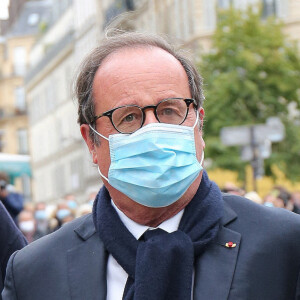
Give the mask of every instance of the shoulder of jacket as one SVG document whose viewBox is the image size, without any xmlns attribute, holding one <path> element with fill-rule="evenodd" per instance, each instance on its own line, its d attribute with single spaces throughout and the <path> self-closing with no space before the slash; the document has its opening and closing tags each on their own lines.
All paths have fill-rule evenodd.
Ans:
<svg viewBox="0 0 300 300">
<path fill-rule="evenodd" d="M 91 214 L 78 218 L 71 222 L 64 225 L 58 230 L 39 239 L 31 243 L 18 252 L 16 259 L 19 260 L 30 258 L 37 258 L 46 255 L 51 255 L 53 252 L 59 255 L 59 251 L 63 252 L 77 245 L 82 242 L 82 238 L 76 233 L 76 229 L 81 227 L 82 224 L 87 223 L 87 221 L 91 219 Z"/>
<path fill-rule="evenodd" d="M 244 222 L 251 221 L 255 221 L 255 222 L 272 226 L 280 231 L 285 230 L 288 232 L 294 232 L 300 235 L 300 215 L 296 214 L 285 209 L 279 208 L 267 207 L 240 196 L 233 195 L 222 193 L 224 205 L 229 207 L 237 214 L 238 218 L 243 218 Z"/>
</svg>

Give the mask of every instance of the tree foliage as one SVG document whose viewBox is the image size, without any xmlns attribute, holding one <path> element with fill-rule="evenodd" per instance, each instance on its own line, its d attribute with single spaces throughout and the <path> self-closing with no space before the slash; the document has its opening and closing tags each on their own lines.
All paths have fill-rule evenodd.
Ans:
<svg viewBox="0 0 300 300">
<path fill-rule="evenodd" d="M 206 156 L 212 159 L 212 167 L 220 167 L 238 171 L 242 176 L 245 163 L 240 160 L 239 148 L 222 146 L 220 139 L 220 131 L 222 127 L 261 123 L 265 123 L 267 118 L 273 116 L 279 116 L 286 127 L 286 136 L 284 141 L 272 145 L 272 155 L 265 163 L 266 175 L 273 175 L 271 165 L 276 164 L 284 171 L 288 178 L 295 180 L 300 179 L 300 120 L 292 117 L 289 107 L 293 104 L 295 109 L 300 109 L 300 56 L 295 44 L 288 40 L 283 33 L 283 24 L 273 18 L 262 20 L 260 13 L 251 8 L 246 11 L 240 11 L 232 8 L 225 11 L 219 11 L 217 28 L 212 38 L 213 45 L 210 53 L 203 56 L 199 65 L 199 69 L 204 78 L 204 88 L 206 99 L 204 106 L 206 114 L 205 130 L 206 148 Z"/>
</svg>

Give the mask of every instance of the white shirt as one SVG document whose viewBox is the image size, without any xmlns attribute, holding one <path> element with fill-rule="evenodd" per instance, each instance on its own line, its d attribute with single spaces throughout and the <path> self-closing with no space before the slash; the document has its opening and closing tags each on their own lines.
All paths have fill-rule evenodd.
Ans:
<svg viewBox="0 0 300 300">
<path fill-rule="evenodd" d="M 107 300 L 122 300 L 123 293 L 127 280 L 128 276 L 124 269 L 117 262 L 111 254 L 108 258 L 107 271 Z M 137 240 L 149 229 L 155 229 L 150 227 L 139 224 L 135 222 L 126 216 L 122 211 L 117 208 L 115 204 L 111 201 L 112 205 L 115 209 L 123 223 L 130 232 Z M 177 230 L 184 211 L 182 210 L 171 218 L 167 220 L 160 224 L 157 228 L 163 229 L 169 233 L 173 232 Z"/>
</svg>

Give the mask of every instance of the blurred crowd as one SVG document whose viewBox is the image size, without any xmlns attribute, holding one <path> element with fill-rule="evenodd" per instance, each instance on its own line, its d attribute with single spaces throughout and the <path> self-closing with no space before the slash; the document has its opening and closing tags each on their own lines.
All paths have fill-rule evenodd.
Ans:
<svg viewBox="0 0 300 300">
<path fill-rule="evenodd" d="M 264 205 L 270 207 L 277 207 L 286 209 L 295 213 L 300 214 L 300 191 L 296 191 L 292 192 L 286 189 L 285 187 L 276 185 L 262 198 L 257 192 L 253 191 L 246 193 L 244 189 L 241 188 L 230 182 L 229 182 L 224 185 L 222 191 L 224 192 L 237 195 L 243 196 L 259 204 Z"/>
<path fill-rule="evenodd" d="M 40 202 L 36 203 L 30 202 L 26 202 L 23 209 L 19 214 L 17 220 L 17 224 L 29 243 L 45 235 L 55 231 L 66 223 L 71 221 L 75 218 L 82 216 L 91 212 L 93 203 L 96 196 L 96 192 L 92 192 L 89 196 L 86 202 L 79 204 L 76 200 L 75 196 L 71 194 L 66 195 L 65 197 L 56 203 L 50 203 Z M 274 186 L 266 196 L 261 197 L 254 191 L 246 193 L 243 189 L 238 187 L 232 183 L 226 183 L 222 191 L 228 193 L 243 196 L 259 204 L 271 207 L 285 208 L 295 213 L 300 214 L 300 191 L 290 192 L 285 188 L 281 186 Z"/>
<path fill-rule="evenodd" d="M 79 204 L 76 200 L 75 196 L 70 193 L 56 203 L 35 202 L 25 202 L 23 208 L 18 215 L 16 222 L 17 225 L 26 238 L 29 243 L 57 230 L 66 223 L 70 222 L 75 218 L 82 216 L 91 212 L 93 203 L 96 196 L 96 192 L 90 194 L 86 202 Z"/>
<path fill-rule="evenodd" d="M 19 228 L 26 238 L 29 243 L 41 237 L 57 230 L 66 223 L 71 221 L 75 218 L 82 216 L 91 212 L 94 200 L 96 196 L 97 192 L 92 192 L 84 203 L 78 203 L 74 194 L 68 194 L 62 199 L 55 203 L 37 202 L 24 202 L 22 197 L 23 196 L 13 191 L 5 179 L 0 173 L 0 200 L 4 205 Z M 254 191 L 248 192 L 232 183 L 228 181 L 223 187 L 222 191 L 228 193 L 243 196 L 259 204 L 271 207 L 275 207 L 284 208 L 300 215 L 300 191 L 291 192 L 281 186 L 275 186 L 270 190 L 268 194 L 262 197 Z"/>
</svg>

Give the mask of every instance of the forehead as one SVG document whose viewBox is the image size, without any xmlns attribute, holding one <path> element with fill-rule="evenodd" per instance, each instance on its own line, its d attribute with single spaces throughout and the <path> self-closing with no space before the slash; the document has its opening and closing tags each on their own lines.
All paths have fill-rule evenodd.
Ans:
<svg viewBox="0 0 300 300">
<path fill-rule="evenodd" d="M 180 62 L 170 53 L 163 49 L 155 46 L 147 45 L 137 45 L 132 47 L 126 46 L 116 50 L 107 56 L 103 61 L 99 70 L 99 72 L 101 68 L 103 72 L 107 64 L 113 65 L 116 64 L 120 65 L 121 63 L 126 65 L 126 61 L 131 64 L 134 62 L 137 64 L 142 60 L 145 64 L 148 61 L 152 63 L 149 65 L 153 65 L 152 57 L 156 59 L 162 59 L 165 63 L 170 62 L 168 63 L 173 64 L 181 66 Z M 147 63 L 143 66 L 149 67 Z"/>
<path fill-rule="evenodd" d="M 23 220 L 29 220 L 33 218 L 33 214 L 31 212 L 27 211 L 23 211 L 20 215 L 19 218 Z"/>
<path fill-rule="evenodd" d="M 162 49 L 155 47 L 140 47 L 136 48 L 123 48 L 109 55 L 103 62 L 96 72 L 93 84 L 93 94 L 95 101 L 95 106 L 100 105 L 98 102 L 101 98 L 101 106 L 107 106 L 102 103 L 108 101 L 113 105 L 130 103 L 137 104 L 142 103 L 134 103 L 139 99 L 144 99 L 151 98 L 154 102 L 156 98 L 175 97 L 190 97 L 188 79 L 185 71 L 182 65 L 173 55 Z M 113 103 L 115 101 L 118 103 Z"/>
</svg>

